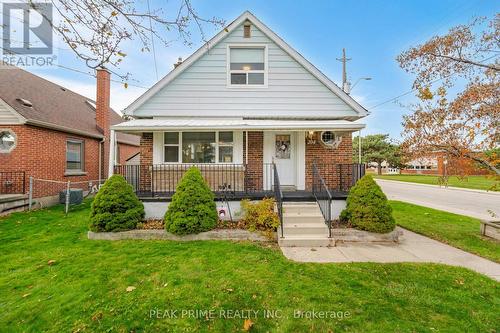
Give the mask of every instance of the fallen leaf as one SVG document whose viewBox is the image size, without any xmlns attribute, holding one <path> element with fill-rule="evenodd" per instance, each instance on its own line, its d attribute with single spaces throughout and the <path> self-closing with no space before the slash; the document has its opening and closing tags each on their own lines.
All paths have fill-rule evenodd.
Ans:
<svg viewBox="0 0 500 333">
<path fill-rule="evenodd" d="M 168 283 L 166 283 L 162 286 L 165 287 L 169 286 L 168 285 Z"/>
<path fill-rule="evenodd" d="M 233 292 L 233 289 L 231 288 L 227 288 L 226 291 L 231 292 Z"/>
<path fill-rule="evenodd" d="M 253 325 L 254 324 L 250 319 L 246 319 L 244 320 L 243 329 L 245 331 L 249 331 Z"/>
<path fill-rule="evenodd" d="M 313 248 L 311 248 L 311 251 L 317 251 L 317 249 Z"/>
<path fill-rule="evenodd" d="M 103 315 L 102 311 L 97 313 L 92 316 L 92 321 L 96 321 L 102 319 Z"/>
<path fill-rule="evenodd" d="M 257 298 L 257 295 L 253 294 L 255 295 L 252 295 L 252 298 L 255 299 Z"/>
<path fill-rule="evenodd" d="M 22 297 L 24 298 L 30 295 L 30 293 L 26 293 L 28 294 L 24 294 Z"/>
<path fill-rule="evenodd" d="M 46 263 L 50 266 L 51 266 L 55 264 L 57 262 L 54 260 L 50 260 Z"/>
<path fill-rule="evenodd" d="M 136 289 L 136 287 L 132 286 L 128 286 L 126 289 L 127 292 L 130 292 Z"/>
</svg>

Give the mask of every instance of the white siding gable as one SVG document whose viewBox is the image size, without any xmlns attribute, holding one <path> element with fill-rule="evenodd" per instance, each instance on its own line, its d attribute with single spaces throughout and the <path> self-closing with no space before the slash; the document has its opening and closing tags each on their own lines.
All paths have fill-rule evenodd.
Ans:
<svg viewBox="0 0 500 333">
<path fill-rule="evenodd" d="M 282 48 L 252 24 L 251 38 L 243 38 L 243 24 L 241 24 L 171 81 L 134 110 L 133 115 L 137 117 L 162 117 L 166 116 L 189 117 L 195 116 L 214 117 L 296 118 L 355 119 L 362 116 Z M 227 64 L 228 46 L 233 44 L 265 45 L 267 49 L 268 67 L 268 87 L 232 87 L 228 85 Z"/>
<path fill-rule="evenodd" d="M 6 125 L 23 124 L 24 120 L 22 116 L 13 109 L 6 102 L 1 99 L 0 100 L 0 125 Z"/>
</svg>

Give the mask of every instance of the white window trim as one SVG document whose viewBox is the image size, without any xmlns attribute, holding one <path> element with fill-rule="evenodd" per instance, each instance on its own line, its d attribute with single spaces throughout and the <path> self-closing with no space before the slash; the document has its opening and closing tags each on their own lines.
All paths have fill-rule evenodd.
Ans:
<svg viewBox="0 0 500 333">
<path fill-rule="evenodd" d="M 227 84 L 227 88 L 236 89 L 268 88 L 268 71 L 269 67 L 268 62 L 268 44 L 227 44 L 226 60 Z M 264 71 L 250 71 L 256 73 L 264 73 L 264 84 L 247 84 L 243 85 L 231 84 L 231 73 L 248 73 L 248 71 L 240 70 L 231 70 L 230 67 L 231 60 L 230 57 L 230 52 L 231 48 L 247 48 L 264 49 Z"/>
<path fill-rule="evenodd" d="M 232 130 L 223 130 L 219 131 L 162 131 L 162 164 L 182 164 L 195 165 L 199 164 L 216 165 L 228 165 L 237 164 L 239 163 L 235 163 L 236 156 L 235 158 L 236 151 L 235 146 L 235 139 L 236 132 Z M 204 163 L 182 162 L 182 140 L 183 132 L 209 132 L 211 133 L 215 132 L 215 162 L 213 163 L 208 162 Z M 227 163 L 223 162 L 219 162 L 219 147 L 229 147 L 227 146 L 233 147 L 233 162 L 229 162 Z M 165 162 L 165 146 L 178 146 L 178 162 Z M 179 139 L 178 144 L 164 144 L 164 133 L 168 133 L 166 132 L 179 133 L 178 138 Z M 219 143 L 219 132 L 233 132 L 233 143 Z"/>
<path fill-rule="evenodd" d="M 76 175 L 85 174 L 85 144 L 84 140 L 72 138 L 68 138 L 67 140 L 66 138 L 66 154 L 67 156 L 68 147 L 68 143 L 80 144 L 80 158 L 81 168 L 79 169 L 68 169 L 67 166 L 68 161 L 66 155 L 65 175 L 69 175 L 76 174 Z"/>
<path fill-rule="evenodd" d="M 181 148 L 182 142 L 182 132 L 176 131 L 164 131 L 166 132 L 162 132 L 162 162 L 165 164 L 180 164 L 182 160 L 182 146 Z M 165 161 L 165 147 L 168 147 L 166 146 L 174 147 L 178 147 L 178 161 L 176 162 L 169 162 Z M 165 144 L 165 133 L 178 133 L 178 143 L 176 144 Z"/>
</svg>

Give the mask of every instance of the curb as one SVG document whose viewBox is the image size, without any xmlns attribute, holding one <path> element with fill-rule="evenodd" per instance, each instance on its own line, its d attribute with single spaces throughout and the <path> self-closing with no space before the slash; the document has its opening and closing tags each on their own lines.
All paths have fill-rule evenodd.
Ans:
<svg viewBox="0 0 500 333">
<path fill-rule="evenodd" d="M 500 196 L 500 192 L 494 191 L 490 191 L 475 189 L 462 188 L 450 186 L 446 187 L 437 185 L 425 184 L 411 182 L 405 181 L 401 181 L 384 179 L 374 178 L 377 181 L 388 182 L 397 183 L 401 183 L 426 187 L 438 189 L 452 190 L 459 191 L 474 192 L 484 194 L 496 195 Z"/>
</svg>

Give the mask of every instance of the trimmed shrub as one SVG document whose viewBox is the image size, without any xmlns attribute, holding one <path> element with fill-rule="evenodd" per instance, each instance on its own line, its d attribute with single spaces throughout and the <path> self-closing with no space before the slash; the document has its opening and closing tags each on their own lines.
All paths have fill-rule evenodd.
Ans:
<svg viewBox="0 0 500 333">
<path fill-rule="evenodd" d="M 127 183 L 123 176 L 119 175 L 113 175 L 105 182 L 96 195 L 91 205 L 90 222 L 91 222 L 90 229 L 96 232 L 121 231 L 135 229 L 138 223 L 142 221 L 144 217 L 144 208 L 143 204 L 136 196 L 131 185 Z"/>
<path fill-rule="evenodd" d="M 245 225 L 251 232 L 256 230 L 268 232 L 276 230 L 280 223 L 278 216 L 274 210 L 275 200 L 272 198 L 265 198 L 259 201 L 253 202 L 247 199 L 241 201 L 241 206 L 243 215 L 242 219 Z"/>
<path fill-rule="evenodd" d="M 210 189 L 203 178 L 199 169 L 192 166 L 183 176 L 177 186 L 176 191 L 165 215 L 165 227 L 166 231 L 179 235 L 191 234 L 211 230 L 216 226 L 218 218 L 214 196 Z"/>
<path fill-rule="evenodd" d="M 364 175 L 350 191 L 347 198 L 347 205 L 341 214 L 340 219 L 344 221 L 349 221 L 352 226 L 357 229 L 362 230 L 379 233 L 386 233 L 392 231 L 395 227 L 395 221 L 392 215 L 392 209 L 388 202 L 387 198 L 380 188 L 370 175 Z"/>
</svg>

